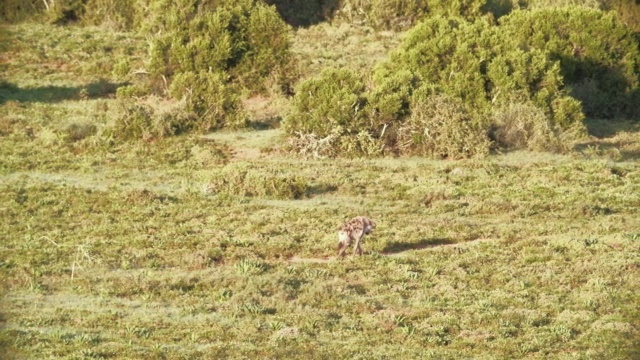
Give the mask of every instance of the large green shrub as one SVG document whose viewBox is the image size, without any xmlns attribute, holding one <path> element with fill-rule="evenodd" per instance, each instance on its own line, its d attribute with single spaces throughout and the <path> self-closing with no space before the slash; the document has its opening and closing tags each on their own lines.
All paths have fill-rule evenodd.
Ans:
<svg viewBox="0 0 640 360">
<path fill-rule="evenodd" d="M 407 71 L 414 75 L 417 80 L 413 86 L 430 85 L 435 93 L 443 93 L 460 98 L 480 108 L 485 108 L 487 101 L 486 90 L 488 86 L 484 74 L 487 61 L 492 57 L 491 50 L 497 46 L 498 41 L 490 24 L 486 21 L 468 22 L 461 18 L 435 17 L 422 22 L 409 31 L 405 39 L 398 49 L 391 54 L 389 61 L 378 66 L 375 77 L 384 74 L 391 76 Z"/>
<path fill-rule="evenodd" d="M 562 75 L 566 84 L 573 89 L 572 95 L 582 101 L 587 115 L 595 117 L 636 116 L 640 114 L 637 105 L 640 101 L 639 87 L 640 83 L 640 52 L 637 41 L 632 30 L 626 26 L 613 14 L 583 7 L 569 7 L 558 9 L 547 9 L 515 12 L 501 19 L 500 28 L 506 38 L 510 38 L 526 50 L 537 49 L 547 52 L 549 58 L 560 62 Z"/>
<path fill-rule="evenodd" d="M 389 61 L 376 68 L 376 76 L 397 76 L 408 72 L 414 76 L 413 89 L 398 91 L 398 95 L 409 93 L 419 88 L 428 95 L 444 94 L 462 100 L 475 118 L 486 118 L 494 107 L 509 103 L 531 103 L 543 110 L 547 117 L 560 129 L 570 127 L 583 120 L 579 102 L 569 97 L 557 62 L 550 60 L 546 51 L 534 49 L 523 50 L 497 27 L 486 21 L 480 20 L 472 23 L 459 18 L 435 17 L 420 23 L 409 32 L 398 50 L 392 53 Z M 401 107 L 397 113 L 401 122 L 404 115 L 413 112 L 412 107 Z M 377 109 L 379 102 L 372 97 L 370 106 Z M 490 121 L 483 125 L 490 128 Z"/>
<path fill-rule="evenodd" d="M 491 88 L 490 94 L 492 106 L 506 104 L 530 102 L 544 111 L 555 126 L 562 128 L 567 128 L 581 123 L 584 118 L 579 102 L 568 95 L 563 89 L 563 79 L 557 62 L 550 61 L 545 53 L 535 48 L 528 52 L 516 49 L 496 56 L 487 66 L 487 78 Z"/>
</svg>

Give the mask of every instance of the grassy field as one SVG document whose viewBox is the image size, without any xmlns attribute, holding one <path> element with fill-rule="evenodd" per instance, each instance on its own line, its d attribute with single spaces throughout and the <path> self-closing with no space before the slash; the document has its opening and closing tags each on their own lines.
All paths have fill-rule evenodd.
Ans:
<svg viewBox="0 0 640 360">
<path fill-rule="evenodd" d="M 129 59 L 132 70 L 143 66 L 146 42 L 135 35 L 90 29 L 21 25 L 4 28 L 2 36 L 8 46 L 0 58 L 0 234 L 0 275 L 2 282 L 0 345 L 4 356 L 21 359 L 63 358 L 166 359 L 208 358 L 427 359 L 508 359 L 513 358 L 640 359 L 640 218 L 640 130 L 637 122 L 588 121 L 592 136 L 567 154 L 515 152 L 462 161 L 438 161 L 415 158 L 350 159 L 305 159 L 283 152 L 284 134 L 277 128 L 178 136 L 150 142 L 112 142 L 102 133 L 118 110 L 117 88 L 124 81 L 113 74 L 120 59 Z M 325 61 L 338 66 L 368 67 L 398 40 L 398 36 L 323 24 L 296 32 L 294 51 L 306 71 L 315 72 Z M 378 227 L 364 242 L 365 257 L 336 259 L 338 225 L 358 214 L 374 218 Z M 249 110 L 256 122 L 278 117 L 287 107 L 281 100 L 251 99 Z M 340 35 L 322 47 L 305 47 L 324 35 Z M 357 48 L 364 49 L 361 57 L 353 57 Z"/>
</svg>

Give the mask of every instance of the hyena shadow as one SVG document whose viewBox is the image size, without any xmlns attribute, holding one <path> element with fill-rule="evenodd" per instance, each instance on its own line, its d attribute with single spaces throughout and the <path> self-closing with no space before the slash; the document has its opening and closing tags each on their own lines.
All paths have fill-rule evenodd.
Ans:
<svg viewBox="0 0 640 360">
<path fill-rule="evenodd" d="M 422 239 L 416 242 L 393 242 L 386 244 L 381 253 L 388 254 L 395 254 L 413 250 L 418 250 L 431 247 L 443 245 L 450 245 L 456 242 L 452 240 L 447 238 L 430 238 L 426 239 Z"/>
</svg>

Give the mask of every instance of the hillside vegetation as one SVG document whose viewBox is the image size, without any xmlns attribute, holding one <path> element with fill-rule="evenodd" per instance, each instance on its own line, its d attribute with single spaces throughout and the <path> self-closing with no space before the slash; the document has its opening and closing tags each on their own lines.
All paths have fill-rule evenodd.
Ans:
<svg viewBox="0 0 640 360">
<path fill-rule="evenodd" d="M 495 358 L 586 359 L 636 359 L 640 357 L 640 219 L 640 113 L 640 58 L 636 9 L 616 0 L 549 1 L 471 0 L 458 1 L 104 0 L 8 1 L 0 3 L 0 166 L 0 350 L 6 358 L 119 359 L 249 358 L 426 359 Z M 364 239 L 364 257 L 336 258 L 338 225 L 359 214 L 373 218 L 378 228 Z"/>
</svg>

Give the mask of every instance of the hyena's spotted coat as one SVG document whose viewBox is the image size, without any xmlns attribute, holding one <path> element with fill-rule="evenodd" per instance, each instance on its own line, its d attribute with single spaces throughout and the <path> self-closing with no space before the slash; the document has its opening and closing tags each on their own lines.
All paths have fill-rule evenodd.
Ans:
<svg viewBox="0 0 640 360">
<path fill-rule="evenodd" d="M 363 216 L 359 216 L 350 220 L 341 226 L 339 233 L 339 256 L 343 256 L 347 248 L 351 245 L 352 241 L 355 241 L 353 256 L 354 254 L 362 255 L 361 243 L 364 235 L 369 234 L 376 226 L 373 220 Z"/>
</svg>

